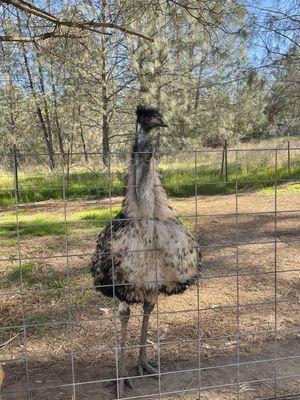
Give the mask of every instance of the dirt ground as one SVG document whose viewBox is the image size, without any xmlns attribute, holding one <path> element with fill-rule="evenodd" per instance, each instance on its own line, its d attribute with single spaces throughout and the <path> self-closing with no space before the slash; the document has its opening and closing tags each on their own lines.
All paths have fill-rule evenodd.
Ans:
<svg viewBox="0 0 300 400">
<path fill-rule="evenodd" d="M 223 196 L 206 196 L 172 199 L 171 202 L 186 225 L 197 237 L 202 249 L 203 265 L 199 283 L 182 294 L 166 298 L 162 296 L 150 320 L 148 347 L 149 359 L 158 361 L 160 375 L 158 380 L 150 376 L 138 377 L 136 367 L 139 337 L 142 316 L 140 307 L 133 307 L 129 328 L 128 346 L 126 350 L 129 366 L 129 375 L 134 377 L 135 388 L 126 390 L 127 399 L 244 400 L 283 398 L 300 398 L 300 194 L 284 186 L 275 193 L 270 190 Z M 23 399 L 91 399 L 111 400 L 117 398 L 109 382 L 115 378 L 119 344 L 119 326 L 115 304 L 93 291 L 88 264 L 99 228 L 77 223 L 67 236 L 21 237 L 19 246 L 2 237 L 0 255 L 1 290 L 0 295 L 1 319 L 0 344 L 0 361 L 4 362 L 5 379 L 2 389 L 2 400 Z M 11 270 L 19 266 L 18 255 L 24 262 L 33 262 L 31 281 L 22 288 L 18 282 L 10 284 Z M 22 213 L 28 214 L 45 212 L 63 216 L 64 206 L 62 202 L 49 202 L 23 206 Z M 71 201 L 67 203 L 67 213 L 89 209 L 109 207 L 108 200 L 96 201 Z M 122 198 L 114 198 L 113 205 L 120 205 Z M 12 211 L 8 209 L 2 211 L 1 216 Z"/>
</svg>

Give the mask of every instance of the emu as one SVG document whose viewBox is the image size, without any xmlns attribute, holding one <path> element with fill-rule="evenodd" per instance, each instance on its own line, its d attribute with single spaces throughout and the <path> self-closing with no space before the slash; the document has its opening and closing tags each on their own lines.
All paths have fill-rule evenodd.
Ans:
<svg viewBox="0 0 300 400">
<path fill-rule="evenodd" d="M 167 127 L 160 112 L 156 109 L 138 106 L 136 113 L 136 125 L 135 142 L 132 149 L 131 159 L 128 172 L 126 192 L 121 211 L 103 231 L 98 236 L 95 253 L 92 258 L 91 269 L 94 279 L 94 287 L 106 296 L 119 298 L 119 315 L 121 323 L 120 359 L 119 364 L 120 374 L 119 389 L 119 397 L 123 394 L 126 384 L 132 386 L 127 374 L 124 349 L 126 344 L 127 327 L 130 315 L 130 305 L 137 303 L 143 304 L 143 319 L 141 332 L 138 365 L 138 371 L 141 376 L 145 373 L 158 374 L 157 370 L 147 361 L 146 346 L 149 318 L 159 294 L 169 295 L 182 292 L 196 280 L 199 272 L 201 256 L 198 246 L 192 235 L 187 232 L 168 203 L 166 193 L 161 184 L 159 175 L 155 167 L 155 160 L 153 148 L 151 142 L 151 131 L 158 127 Z"/>
</svg>

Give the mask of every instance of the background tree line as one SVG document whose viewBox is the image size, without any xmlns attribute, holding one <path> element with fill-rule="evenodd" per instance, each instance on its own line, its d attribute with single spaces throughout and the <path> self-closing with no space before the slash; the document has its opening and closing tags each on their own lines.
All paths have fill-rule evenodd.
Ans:
<svg viewBox="0 0 300 400">
<path fill-rule="evenodd" d="M 258 139 L 280 134 L 299 134 L 300 123 L 299 78 L 299 6 L 296 1 L 278 2 L 274 1 L 251 3 L 245 1 L 139 0 L 99 0 L 69 1 L 46 0 L 33 3 L 19 0 L 1 0 L 0 5 L 1 24 L 0 39 L 0 152 L 10 152 L 15 144 L 21 152 L 47 152 L 50 168 L 55 168 L 55 152 L 71 154 L 83 152 L 88 162 L 90 152 L 101 152 L 105 164 L 110 150 L 126 151 L 132 141 L 134 130 L 134 111 L 138 103 L 153 105 L 161 109 L 170 123 L 167 135 L 155 137 L 157 148 L 166 150 L 200 146 L 219 147 L 226 137 L 232 143 L 242 140 Z"/>
</svg>

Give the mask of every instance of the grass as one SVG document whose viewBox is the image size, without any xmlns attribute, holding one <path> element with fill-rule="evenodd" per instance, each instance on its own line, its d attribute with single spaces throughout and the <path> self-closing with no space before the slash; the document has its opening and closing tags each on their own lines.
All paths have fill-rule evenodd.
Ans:
<svg viewBox="0 0 300 400">
<path fill-rule="evenodd" d="M 72 220 L 86 221 L 88 222 L 90 226 L 102 227 L 106 226 L 110 219 L 115 217 L 118 213 L 120 211 L 120 207 L 113 206 L 111 210 L 109 209 L 111 208 L 101 209 L 91 209 L 74 214 L 70 216 L 69 221 Z"/>
<path fill-rule="evenodd" d="M 240 163 L 237 169 L 234 162 L 229 163 L 227 184 L 220 177 L 220 168 L 215 166 L 208 162 L 200 164 L 196 175 L 193 164 L 186 160 L 179 163 L 162 163 L 160 167 L 162 182 L 169 196 L 185 197 L 194 195 L 197 183 L 197 194 L 211 195 L 230 193 L 235 192 L 235 182 L 237 177 L 239 189 L 245 189 L 254 190 L 273 186 L 275 178 L 274 165 L 264 165 L 266 161 L 260 162 L 258 160 L 250 165 Z M 109 190 L 109 182 L 106 174 L 76 170 L 71 175 L 66 190 L 64 191 L 60 176 L 54 174 L 46 175 L 20 175 L 18 203 L 29 203 L 50 200 L 74 199 L 79 198 L 83 199 L 104 198 L 109 196 L 110 189 L 112 196 L 119 196 L 124 194 L 125 176 L 125 169 L 112 173 L 111 186 Z M 300 179 L 300 161 L 295 162 L 290 174 L 284 163 L 278 166 L 278 179 L 282 180 L 291 179 Z M 13 188 L 8 189 L 10 182 L 8 177 L 7 189 L 0 192 L 0 206 L 4 207 L 14 205 L 16 200 Z M 50 233 L 62 234 L 63 228 L 56 225 L 48 228 Z M 30 228 L 23 226 L 24 231 L 30 233 Z M 44 225 L 44 221 L 37 221 L 35 223 Z M 1 182 L 5 186 L 4 177 Z M 39 234 L 43 235 L 44 228 Z"/>
<path fill-rule="evenodd" d="M 277 190 L 278 192 L 283 193 L 291 193 L 300 192 L 300 183 L 292 183 L 287 187 L 285 186 L 281 187 L 279 186 Z M 264 188 L 263 191 L 266 192 L 271 192 L 274 190 L 271 188 Z"/>
<path fill-rule="evenodd" d="M 196 174 L 193 157 L 165 157 L 160 160 L 159 167 L 163 185 L 170 197 L 187 197 L 197 195 L 213 195 L 234 193 L 236 189 L 236 181 L 239 190 L 273 190 L 275 182 L 274 155 L 267 152 L 245 152 L 244 157 L 238 160 L 237 167 L 234 152 L 228 152 L 228 182 L 220 178 L 220 153 L 199 153 Z M 44 171 L 38 173 L 20 172 L 19 181 L 19 202 L 24 203 L 60 199 L 88 199 L 108 197 L 110 192 L 113 197 L 123 194 L 126 171 L 124 167 L 117 166 L 111 170 L 111 187 L 106 171 L 88 171 L 78 167 L 73 169 L 69 177 L 66 189 L 63 188 L 63 178 L 59 172 L 48 173 Z M 109 207 L 102 209 L 95 208 L 67 214 L 67 227 L 64 222 L 64 216 L 57 213 L 33 212 L 27 213 L 21 208 L 18 213 L 18 230 L 17 228 L 15 212 L 7 212 L 0 214 L 0 237 L 7 247 L 9 239 L 12 248 L 17 244 L 17 237 L 64 236 L 67 228 L 68 233 L 81 229 L 105 227 L 111 217 Z M 278 152 L 278 161 L 277 180 L 279 180 L 279 190 L 286 191 L 300 191 L 300 184 L 296 182 L 291 185 L 280 188 L 280 182 L 290 179 L 299 180 L 300 176 L 300 159 L 296 153 L 293 157 L 292 168 L 290 173 L 286 166 L 286 159 Z M 0 191 L 0 206 L 4 207 L 15 204 L 15 194 L 13 188 L 13 180 L 11 176 L 5 176 L 1 174 L 0 183 L 4 190 Z M 120 211 L 119 207 L 112 207 L 112 218 Z"/>
<path fill-rule="evenodd" d="M 18 203 L 27 203 L 38 202 L 46 200 L 50 200 L 84 198 L 99 198 L 108 197 L 110 187 L 107 173 L 103 172 L 90 172 L 79 170 L 71 174 L 68 182 L 64 182 L 59 172 L 48 173 L 48 170 L 43 174 L 20 173 L 18 185 L 19 189 L 18 194 Z M 2 190 L 0 193 L 0 206 L 10 206 L 16 204 L 16 194 L 13 187 L 13 183 L 10 176 L 2 176 L 0 183 Z M 112 191 L 114 196 L 123 194 L 124 188 L 125 171 L 120 172 L 116 171 L 114 176 L 111 180 Z"/>
<path fill-rule="evenodd" d="M 274 186 L 275 178 L 275 174 L 274 167 L 270 166 L 257 166 L 250 169 L 244 168 L 241 164 L 237 170 L 233 164 L 229 166 L 228 180 L 227 183 L 220 179 L 220 173 L 219 169 L 203 165 L 199 168 L 196 178 L 194 172 L 194 168 L 185 168 L 175 167 L 171 169 L 162 170 L 162 180 L 163 184 L 166 189 L 169 196 L 184 197 L 196 195 L 195 194 L 197 184 L 197 194 L 210 195 L 235 193 L 235 183 L 237 180 L 239 189 L 255 190 Z M 300 179 L 300 161 L 289 173 L 288 169 L 283 165 L 279 166 L 277 180 Z"/>
<path fill-rule="evenodd" d="M 51 215 L 34 216 L 28 216 L 26 220 L 23 219 L 19 220 L 18 229 L 19 227 L 19 237 L 30 236 L 34 236 L 36 237 L 48 235 L 61 235 L 65 234 L 65 227 L 63 223 L 55 221 L 56 218 L 50 214 Z M 18 234 L 17 226 L 16 222 L 11 220 L 10 220 L 0 222 L 0 237 L 16 238 Z"/>
<path fill-rule="evenodd" d="M 28 215 L 20 214 L 18 219 L 19 221 L 18 228 L 19 226 L 19 237 L 25 237 L 32 236 L 36 237 L 52 235 L 65 235 L 65 224 L 63 218 L 50 213 L 40 213 L 37 215 L 32 214 Z M 96 227 L 100 228 L 106 226 L 110 219 L 110 208 L 105 209 L 92 209 L 74 213 L 72 214 L 68 214 L 68 234 L 69 232 L 79 227 L 75 223 L 82 221 L 86 221 L 85 228 L 92 227 Z M 0 238 L 16 238 L 18 233 L 15 214 L 9 213 L 0 217 Z M 111 213 L 113 219 L 121 209 L 119 207 L 112 207 Z M 14 241 L 15 245 L 17 243 L 15 239 Z"/>
<path fill-rule="evenodd" d="M 52 321 L 61 320 L 68 320 L 68 310 L 70 306 L 68 294 L 65 290 L 59 290 L 68 288 L 69 279 L 65 270 L 62 278 L 60 270 L 52 271 L 50 276 L 38 268 L 38 264 L 32 261 L 23 262 L 20 266 L 13 265 L 1 271 L 2 278 L 0 284 L 0 290 L 20 290 L 22 276 L 23 287 L 29 291 L 26 294 L 26 301 L 34 305 L 30 308 L 30 312 L 26 313 L 26 322 L 30 327 L 30 332 L 43 333 L 53 329 Z M 73 296 L 71 306 L 73 312 L 81 310 L 92 300 L 100 296 L 93 290 L 85 290 L 80 292 L 80 297 Z M 7 326 L 20 324 L 20 308 L 18 308 L 8 316 L 6 314 L 7 319 L 6 324 Z M 69 283 L 73 287 L 82 284 L 83 281 L 72 278 Z M 36 290 L 38 289 L 47 289 L 46 292 Z M 62 326 L 54 328 L 57 329 L 62 328 Z"/>
<path fill-rule="evenodd" d="M 20 208 L 18 214 L 18 232 L 17 229 L 15 212 L 7 211 L 0 213 L 0 245 L 6 253 L 15 258 L 18 243 L 17 236 L 28 239 L 46 236 L 51 237 L 46 249 L 56 251 L 59 242 L 63 242 L 67 230 L 69 244 L 75 247 L 79 237 L 83 239 L 96 236 L 101 228 L 107 225 L 111 217 L 115 217 L 120 210 L 120 206 L 113 206 L 111 211 L 107 204 L 104 209 L 94 208 L 72 211 L 67 210 L 67 227 L 64 222 L 63 209 L 45 212 L 35 211 L 30 208 Z M 240 164 L 236 172 L 234 162 L 229 160 L 228 182 L 226 183 L 220 179 L 220 171 L 210 159 L 200 163 L 195 176 L 193 162 L 186 159 L 173 162 L 162 161 L 160 166 L 163 185 L 166 189 L 169 196 L 182 197 L 194 196 L 196 186 L 198 194 L 207 195 L 234 193 L 236 189 L 235 181 L 238 177 L 238 190 L 262 190 L 266 192 L 274 190 L 275 177 L 273 163 L 273 159 L 268 166 L 265 159 L 249 160 Z M 101 174 L 77 170 L 71 175 L 69 183 L 73 191 L 71 196 L 68 189 L 66 193 L 68 197 L 95 198 L 109 195 L 101 187 L 97 189 L 97 183 L 107 182 Z M 23 282 L 26 287 L 41 287 L 54 290 L 64 288 L 67 282 L 58 273 L 42 276 L 33 263 L 26 263 L 22 265 Z M 290 182 L 288 186 L 284 184 L 277 187 L 280 192 L 300 192 L 300 160 L 292 164 L 291 177 L 284 163 L 278 164 L 278 179 L 284 180 L 290 177 L 298 181 Z M 27 185 L 35 185 L 40 196 L 42 185 L 50 186 L 54 184 L 58 177 L 54 175 L 29 175 L 22 175 Z M 15 286 L 20 280 L 21 269 L 11 266 L 4 277 L 4 283 L 0 283 L 0 289 Z M 115 186 L 112 191 L 112 196 L 121 194 L 123 190 L 122 183 L 125 178 L 125 170 L 119 169 L 113 173 L 113 181 Z M 49 200 L 48 195 L 52 193 L 49 188 L 43 192 L 42 200 Z M 182 218 L 182 222 L 189 228 L 190 221 Z M 30 190 L 31 196 L 34 196 L 34 190 Z M 9 204 L 9 196 L 5 201 Z M 0 192 L 2 195 L 9 192 Z M 2 177 L 1 184 L 5 182 Z M 22 197 L 20 191 L 20 202 Z"/>
<path fill-rule="evenodd" d="M 22 264 L 22 266 L 19 266 L 12 269 L 8 275 L 8 281 L 13 284 L 19 283 L 21 279 L 21 274 L 22 276 L 22 280 L 24 285 L 27 286 L 34 284 L 35 280 L 33 276 L 34 268 L 34 263 L 32 262 L 27 262 Z"/>
<path fill-rule="evenodd" d="M 29 287 L 33 286 L 38 287 L 45 287 L 49 289 L 58 289 L 63 288 L 67 286 L 67 280 L 58 278 L 46 276 L 38 273 L 34 262 L 29 261 L 24 263 L 23 262 L 21 266 L 17 266 L 10 269 L 6 277 L 6 283 L 5 287 L 10 287 L 21 283 L 21 275 L 24 287 Z"/>
<path fill-rule="evenodd" d="M 298 150 L 291 150 L 292 171 L 290 176 L 287 167 L 287 137 L 281 137 L 266 140 L 258 143 L 254 142 L 238 145 L 239 152 L 237 155 L 234 150 L 228 152 L 228 182 L 227 186 L 220 177 L 222 150 L 214 151 L 206 150 L 196 154 L 197 172 L 195 177 L 195 153 L 179 152 L 176 156 L 166 155 L 161 157 L 159 164 L 163 184 L 169 196 L 185 197 L 195 195 L 195 184 L 197 184 L 197 193 L 205 195 L 212 195 L 230 193 L 234 191 L 234 186 L 237 173 L 239 189 L 259 189 L 274 185 L 275 148 L 277 149 L 278 173 L 278 179 L 300 179 L 300 156 Z M 106 198 L 111 191 L 112 196 L 119 196 L 124 194 L 124 186 L 126 179 L 126 162 L 114 158 L 109 173 L 106 168 L 99 169 L 101 161 L 91 159 L 89 163 L 84 162 L 82 167 L 82 160 L 74 155 L 73 164 L 70 168 L 70 177 L 62 174 L 61 167 L 52 172 L 45 165 L 45 160 L 40 165 L 20 165 L 18 172 L 18 200 L 14 188 L 14 181 L 13 172 L 2 171 L 0 175 L 0 206 L 4 207 L 14 205 L 17 199 L 19 203 L 29 203 L 49 200 Z M 292 147 L 298 148 L 300 144 L 298 136 L 288 138 Z"/>
</svg>

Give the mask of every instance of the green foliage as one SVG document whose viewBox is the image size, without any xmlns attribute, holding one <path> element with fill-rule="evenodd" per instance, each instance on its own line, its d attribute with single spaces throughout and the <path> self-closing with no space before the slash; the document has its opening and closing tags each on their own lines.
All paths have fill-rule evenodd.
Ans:
<svg viewBox="0 0 300 400">
<path fill-rule="evenodd" d="M 300 123 L 299 124 L 300 106 L 299 94 L 300 88 L 300 64 L 299 59 L 300 54 L 299 47 L 293 44 L 285 56 L 278 60 L 277 68 L 273 72 L 273 80 L 268 95 L 268 100 L 266 109 L 266 113 L 269 123 L 278 133 L 283 134 L 287 133 L 290 135 L 294 134 L 299 135 Z"/>
<path fill-rule="evenodd" d="M 283 49 L 276 48 L 276 61 L 263 63 L 264 69 L 251 56 L 251 45 L 253 41 L 253 10 L 238 2 L 212 2 L 205 0 L 191 7 L 175 2 L 156 1 L 154 8 L 141 1 L 131 2 L 127 0 L 121 2 L 109 1 L 102 4 L 92 1 L 88 5 L 76 6 L 64 1 L 57 10 L 60 18 L 97 19 L 101 15 L 102 22 L 110 22 L 111 14 L 121 26 L 126 22 L 126 26 L 151 37 L 154 41 L 147 41 L 132 35 L 123 35 L 118 30 L 110 31 L 111 35 L 99 35 L 87 31 L 83 37 L 66 40 L 55 38 L 46 41 L 46 46 L 33 46 L 29 44 L 2 42 L 0 69 L 3 79 L 0 89 L 0 151 L 6 154 L 12 152 L 15 143 L 20 153 L 45 153 L 37 157 L 19 155 L 20 163 L 39 165 L 48 162 L 52 169 L 59 168 L 67 170 L 77 152 L 84 153 L 79 164 L 88 164 L 94 158 L 105 158 L 101 154 L 95 155 L 86 152 L 128 151 L 134 133 L 135 107 L 140 102 L 159 107 L 171 123 L 167 133 L 157 132 L 154 142 L 155 147 L 170 150 L 201 146 L 220 147 L 226 137 L 233 144 L 241 139 L 262 138 L 277 132 L 290 133 L 299 131 L 299 50 L 292 39 L 283 44 Z M 55 181 L 58 185 L 51 195 L 48 177 L 41 188 L 41 176 L 31 177 L 31 184 L 37 179 L 37 191 L 20 190 L 21 199 L 25 202 L 61 197 L 61 182 Z M 27 24 L 24 14 L 20 14 L 21 23 L 10 13 L 5 20 L 6 34 L 18 35 Z M 267 53 L 278 40 L 273 37 L 275 24 L 279 24 L 276 12 L 273 16 L 271 7 L 265 16 L 269 16 L 270 25 L 265 34 Z M 77 198 L 82 191 L 74 182 L 68 189 L 67 198 Z M 6 194 L 0 193 L 0 204 L 10 205 L 15 194 L 11 191 L 9 200 Z M 102 196 L 105 189 L 98 185 L 98 189 L 92 186 L 87 196 Z M 14 160 L 12 154 L 5 157 L 5 170 L 13 170 Z M 31 32 L 24 32 L 25 36 L 38 35 L 37 26 L 33 23 Z M 282 5 L 284 15 L 294 8 Z M 276 33 L 280 36 L 282 26 L 277 26 Z M 287 18 L 282 24 L 296 20 Z M 63 166 L 62 156 L 56 153 L 65 153 Z M 260 47 L 259 57 L 264 53 Z"/>
</svg>

